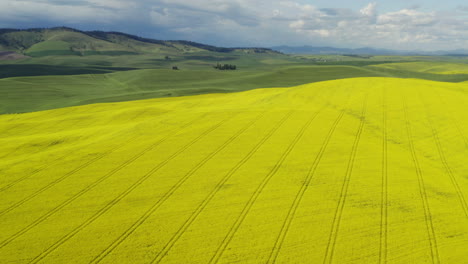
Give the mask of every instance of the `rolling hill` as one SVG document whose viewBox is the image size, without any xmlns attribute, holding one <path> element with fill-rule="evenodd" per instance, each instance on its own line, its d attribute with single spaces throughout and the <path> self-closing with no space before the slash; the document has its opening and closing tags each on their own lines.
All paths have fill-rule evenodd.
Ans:
<svg viewBox="0 0 468 264">
<path fill-rule="evenodd" d="M 273 88 L 226 94 L 215 94 L 80 106 L 24 114 L 0 115 L 0 214 L 0 259 L 5 263 L 370 263 L 465 263 L 468 243 L 467 171 L 468 131 L 466 105 L 468 90 L 465 85 L 410 79 L 380 78 L 354 78 L 314 83 L 291 88 Z"/>
<path fill-rule="evenodd" d="M 386 76 L 377 72 L 350 66 L 311 66 L 305 67 L 291 66 L 273 69 L 250 71 L 217 71 L 212 69 L 206 70 L 181 70 L 177 71 L 161 69 L 148 69 L 105 73 L 105 68 L 92 68 L 83 69 L 81 75 L 21 77 L 0 79 L 0 113 L 22 113 L 71 106 L 102 102 L 113 102 L 162 97 L 170 97 L 211 93 L 223 93 L 247 90 L 258 88 L 295 86 L 306 83 L 345 78 Z M 32 70 L 32 66 L 16 65 L 15 67 L 9 66 L 5 71 L 11 70 L 18 71 L 16 68 Z M 67 67 L 59 67 L 61 71 L 66 71 Z M 42 66 L 34 70 L 45 70 Z M 88 69 L 90 74 L 85 74 Z"/>
<path fill-rule="evenodd" d="M 202 52 L 237 53 L 235 52 L 250 53 L 266 53 L 277 54 L 278 52 L 269 49 L 261 48 L 224 48 L 207 45 L 189 41 L 166 41 L 144 38 L 128 34 L 117 32 L 89 31 L 82 31 L 70 28 L 61 27 L 46 29 L 26 29 L 22 30 L 14 29 L 0 29 L 0 51 L 13 51 L 34 57 L 39 57 L 55 55 L 73 55 L 77 56 L 98 55 L 121 55 L 144 54 L 172 55 Z"/>
<path fill-rule="evenodd" d="M 271 47 L 271 49 L 290 54 L 335 54 L 364 55 L 388 55 L 411 56 L 417 55 L 428 56 L 468 56 L 468 50 L 464 49 L 452 50 L 422 51 L 423 50 L 396 50 L 376 48 L 369 47 L 357 48 L 350 48 L 322 47 L 306 45 L 304 46 L 288 46 L 285 45 L 281 46 L 275 46 Z"/>
<path fill-rule="evenodd" d="M 440 74 L 449 75 L 464 74 L 468 74 L 468 64 L 464 63 L 442 62 L 401 62 L 397 63 L 393 63 L 374 65 L 370 67 L 398 70 L 409 71 L 425 73 Z"/>
</svg>

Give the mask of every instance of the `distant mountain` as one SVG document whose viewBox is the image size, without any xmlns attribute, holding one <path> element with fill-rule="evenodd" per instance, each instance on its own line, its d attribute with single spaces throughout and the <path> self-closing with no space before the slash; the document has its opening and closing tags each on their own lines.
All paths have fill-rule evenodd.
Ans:
<svg viewBox="0 0 468 264">
<path fill-rule="evenodd" d="M 48 29 L 44 28 L 28 29 L 0 29 L 0 51 L 10 51 L 29 56 L 36 57 L 54 55 L 71 55 L 82 56 L 99 54 L 104 55 L 154 54 L 165 55 L 175 55 L 207 51 L 209 52 L 230 53 L 240 52 L 247 53 L 279 53 L 270 49 L 262 48 L 227 48 L 219 47 L 188 41 L 178 40 L 168 41 L 145 38 L 119 32 L 87 31 L 82 31 L 71 28 L 62 27 Z"/>
<path fill-rule="evenodd" d="M 436 51 L 402 51 L 383 49 L 377 49 L 368 47 L 353 49 L 343 48 L 325 47 L 303 46 L 276 46 L 270 48 L 283 53 L 290 54 L 326 54 L 349 55 L 439 55 L 464 56 L 468 55 L 468 50 Z"/>
<path fill-rule="evenodd" d="M 344 48 L 325 47 L 303 46 L 298 46 L 294 47 L 290 46 L 277 46 L 271 48 L 284 53 L 293 54 L 342 54 L 365 55 L 374 55 L 378 54 L 383 55 L 393 55 L 397 52 L 390 50 L 380 49 L 368 48 L 370 47 L 354 49 Z"/>
<path fill-rule="evenodd" d="M 431 52 L 419 51 L 401 51 L 385 49 L 379 49 L 368 47 L 354 49 L 346 48 L 303 46 L 277 46 L 270 48 L 234 48 L 218 47 L 185 40 L 159 40 L 141 37 L 119 32 L 89 31 L 83 31 L 66 27 L 57 27 L 55 28 L 11 29 L 0 29 L 0 52 L 13 52 L 18 55 L 9 53 L 8 57 L 4 54 L 0 56 L 0 60 L 24 58 L 25 56 L 38 57 L 54 55 L 69 55 L 76 56 L 99 55 L 113 55 L 152 54 L 162 56 L 176 56 L 185 54 L 205 52 L 228 53 L 247 53 L 252 54 L 261 53 L 276 54 L 280 53 L 293 54 L 330 54 L 353 55 L 435 55 L 468 56 L 468 50 L 463 49 L 448 51 L 435 51 Z"/>
</svg>

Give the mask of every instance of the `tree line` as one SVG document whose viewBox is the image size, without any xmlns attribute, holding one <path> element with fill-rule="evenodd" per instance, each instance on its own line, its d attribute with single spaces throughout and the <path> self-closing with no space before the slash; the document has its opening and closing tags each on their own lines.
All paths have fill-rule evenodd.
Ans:
<svg viewBox="0 0 468 264">
<path fill-rule="evenodd" d="M 223 64 L 217 63 L 217 65 L 213 66 L 215 69 L 222 70 L 236 70 L 237 68 L 237 66 L 236 65 L 228 64 Z"/>
</svg>

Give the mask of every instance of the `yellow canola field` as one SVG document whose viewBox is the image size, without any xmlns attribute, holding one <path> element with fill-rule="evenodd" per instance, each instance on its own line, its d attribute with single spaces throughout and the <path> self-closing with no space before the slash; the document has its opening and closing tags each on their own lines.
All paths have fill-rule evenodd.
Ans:
<svg viewBox="0 0 468 264">
<path fill-rule="evenodd" d="M 385 68 L 389 69 L 410 71 L 417 72 L 431 73 L 438 74 L 443 74 L 447 75 L 452 74 L 468 74 L 468 65 L 464 63 L 435 62 L 405 62 L 401 63 L 390 63 L 375 65 L 370 66 L 372 67 Z"/>
<path fill-rule="evenodd" d="M 25 114 L 0 116 L 0 263 L 405 263 L 468 263 L 468 123 L 468 87 L 454 84 L 408 79 L 376 78 L 356 78 L 317 83 L 282 89 L 260 89 L 246 92 L 90 105 Z"/>
</svg>

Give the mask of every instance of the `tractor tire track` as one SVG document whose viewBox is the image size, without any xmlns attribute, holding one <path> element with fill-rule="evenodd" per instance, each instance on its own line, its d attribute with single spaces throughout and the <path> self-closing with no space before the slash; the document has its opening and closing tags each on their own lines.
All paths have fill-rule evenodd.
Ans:
<svg viewBox="0 0 468 264">
<path fill-rule="evenodd" d="M 83 169 L 107 156 L 132 142 L 140 136 L 136 135 L 125 141 L 125 143 L 120 145 L 109 151 L 101 154 L 86 162 L 77 167 L 73 170 L 65 174 L 61 177 L 48 184 L 35 192 L 29 196 L 20 201 L 19 201 L 0 212 L 0 217 L 7 213 L 13 210 L 47 190 Z M 25 177 L 23 177 L 16 181 L 7 188 L 1 188 L 5 190 L 30 177 L 40 171 L 38 171 Z M 56 162 L 54 161 L 52 164 Z M 50 167 L 50 165 L 46 167 Z M 61 156 L 64 157 L 66 156 Z"/>
<path fill-rule="evenodd" d="M 412 158 L 415 168 L 418 181 L 420 197 L 422 202 L 424 212 L 424 216 L 425 220 L 431 254 L 432 263 L 436 264 L 440 263 L 440 257 L 439 257 L 437 241 L 433 224 L 432 216 L 426 192 L 424 180 L 421 168 L 418 160 L 413 142 L 413 138 L 412 131 L 409 119 L 407 108 L 406 98 L 403 98 L 403 105 L 405 121 L 409 146 Z"/>
<path fill-rule="evenodd" d="M 345 113 L 345 109 L 343 109 L 335 120 L 327 134 L 320 149 L 311 166 L 304 181 L 304 183 L 296 195 L 292 205 L 289 210 L 285 219 L 283 223 L 280 231 L 276 239 L 273 247 L 268 258 L 267 263 L 276 263 L 278 255 L 281 251 L 282 246 L 288 233 L 293 220 L 295 216 L 297 210 L 302 201 L 304 195 L 307 190 L 320 162 L 337 127 Z"/>
<path fill-rule="evenodd" d="M 5 191 L 9 189 L 19 183 L 29 178 L 46 169 L 56 164 L 56 162 L 57 162 L 64 159 L 66 157 L 70 156 L 71 152 L 64 155 L 59 156 L 58 158 L 53 161 L 49 163 L 45 166 L 34 170 L 29 174 L 19 178 L 11 182 L 0 188 L 0 193 Z"/>
<path fill-rule="evenodd" d="M 33 170 L 29 175 L 26 175 L 15 180 L 9 183 L 2 187 L 0 187 L 0 193 L 7 190 L 12 187 L 21 182 L 48 168 L 54 165 L 59 161 L 64 159 L 66 157 L 71 156 L 69 155 L 73 153 L 77 150 L 73 150 L 64 155 L 59 156 L 59 157 L 41 168 Z M 6 157 L 7 157 L 11 155 L 13 153 L 17 151 L 16 149 L 1 158 Z M 42 150 L 38 150 L 35 152 L 27 155 L 34 155 L 39 153 L 43 151 Z M 71 125 L 73 126 L 78 122 L 80 121 L 78 121 Z"/>
<path fill-rule="evenodd" d="M 19 207 L 42 193 L 47 190 L 83 169 L 107 156 L 121 148 L 127 145 L 135 140 L 139 136 L 134 136 L 128 140 L 123 144 L 117 146 L 109 151 L 102 153 L 86 162 L 51 182 L 45 186 L 36 191 L 32 194 L 22 200 L 17 202 L 0 212 L 0 217 L 11 211 Z"/>
<path fill-rule="evenodd" d="M 387 245 L 388 235 L 387 237 L 388 229 L 388 168 L 388 133 L 387 129 L 388 121 L 387 122 L 388 115 L 387 110 L 388 110 L 386 97 L 387 93 L 386 87 L 383 88 L 382 123 L 382 162 L 381 166 L 382 170 L 381 200 L 380 221 L 380 230 L 379 253 L 379 263 L 383 264 L 387 263 Z"/>
<path fill-rule="evenodd" d="M 102 182 L 114 175 L 116 173 L 132 163 L 136 160 L 155 148 L 164 142 L 171 137 L 179 130 L 190 126 L 206 116 L 206 114 L 204 114 L 187 123 L 182 126 L 177 128 L 166 136 L 160 139 L 126 161 L 110 171 L 74 195 L 34 221 L 5 240 L 0 243 L 0 249 L 4 247 L 10 243 L 14 240 L 33 228 L 47 219 L 54 214 L 97 186 Z"/>
<path fill-rule="evenodd" d="M 0 193 L 27 179 L 44 170 L 54 165 L 59 161 L 63 160 L 66 157 L 71 156 L 71 154 L 74 154 L 76 150 L 72 150 L 67 153 L 68 154 L 62 155 L 60 156 L 51 162 L 41 168 L 33 170 L 29 175 L 26 175 L 9 183 L 2 187 L 0 187 Z M 195 103 L 197 104 L 193 104 L 189 107 L 197 106 L 201 103 Z M 114 121 L 110 120 L 106 123 L 108 124 Z M 85 145 L 86 147 L 91 145 L 95 143 L 92 143 L 90 144 Z M 82 120 L 78 120 L 75 124 L 80 122 Z M 17 163 L 10 165 L 12 166 L 17 164 L 21 162 L 19 162 Z M 182 106 L 182 103 L 177 104 Z M 142 114 L 144 113 L 138 113 L 138 115 Z M 84 148 L 84 146 L 80 147 L 78 148 Z M 150 110 L 146 110 L 145 112 L 149 111 Z"/>
<path fill-rule="evenodd" d="M 247 203 L 242 210 L 241 213 L 235 221 L 233 225 L 228 232 L 219 246 L 210 260 L 209 263 L 217 263 L 222 256 L 226 249 L 229 244 L 247 216 L 256 201 L 262 192 L 265 187 L 269 182 L 273 176 L 277 173 L 282 166 L 284 162 L 294 148 L 314 119 L 316 115 L 312 115 L 314 116 L 306 122 L 295 137 L 286 150 L 281 156 L 272 169 L 268 173 L 254 192 Z"/>
<path fill-rule="evenodd" d="M 291 112 L 283 118 L 250 150 L 244 158 L 237 163 L 221 180 L 207 197 L 184 223 L 173 236 L 166 244 L 151 262 L 152 263 L 160 263 L 162 260 L 182 236 L 191 225 L 198 217 L 201 213 L 211 201 L 226 182 L 255 154 L 258 150 L 281 126 L 288 118 L 292 112 Z M 314 115 L 318 115 L 323 109 L 321 109 Z M 318 94 L 318 91 L 314 95 Z"/>
<path fill-rule="evenodd" d="M 12 150 L 6 154 L 5 154 L 2 156 L 0 158 L 1 159 L 8 157 L 12 155 L 17 151 L 18 151 L 18 147 L 17 149 Z M 24 143 L 20 146 L 25 146 L 32 145 L 32 144 L 34 141 L 35 140 L 30 140 L 26 143 Z M 81 120 L 77 120 L 68 126 L 73 127 L 78 124 Z M 38 153 L 42 151 L 43 151 L 43 149 L 39 149 L 32 153 L 28 153 L 28 155 L 33 155 Z"/>
<path fill-rule="evenodd" d="M 6 132 L 10 132 L 20 127 L 25 125 L 25 123 L 21 123 L 17 124 L 12 126 L 12 127 L 4 129 L 1 131 L 0 132 L 0 139 L 3 139 L 8 137 L 9 136 L 10 136 L 10 133 L 7 134 Z M 14 121 L 18 119 L 24 121 L 33 120 L 37 120 L 41 118 L 41 116 L 47 115 L 49 110 L 43 110 L 43 113 L 39 114 L 36 116 L 25 119 L 19 118 L 14 118 L 7 121 Z M 68 109 L 68 111 L 64 111 L 63 116 L 66 116 L 72 112 L 76 110 L 74 109 Z M 4 135 L 8 135 L 7 137 L 2 136 Z M 25 129 L 21 129 L 24 131 L 25 131 Z M 69 107 L 72 108 L 74 107 Z M 24 135 L 19 135 L 22 136 Z"/>
<path fill-rule="evenodd" d="M 171 197 L 173 193 L 204 165 L 216 155 L 230 144 L 237 138 L 256 123 L 260 118 L 266 114 L 265 112 L 259 115 L 232 136 L 218 148 L 207 156 L 198 164 L 193 168 L 183 177 L 167 192 L 154 204 L 135 222 L 117 238 L 97 256 L 89 263 L 99 263 L 106 257 L 116 248 L 122 243 L 142 225 L 163 203 Z"/>
<path fill-rule="evenodd" d="M 468 205 L 466 199 L 460 186 L 446 158 L 445 152 L 443 150 L 438 131 L 433 125 L 433 121 L 430 117 L 428 104 L 423 98 L 420 91 L 418 92 L 420 99 L 423 104 L 426 111 L 426 118 L 432 133 L 435 144 L 436 144 L 440 160 L 443 165 L 447 175 L 448 175 L 455 190 L 461 206 L 463 210 L 466 217 L 468 217 Z"/>
<path fill-rule="evenodd" d="M 449 117 L 452 121 L 452 124 L 454 124 L 465 145 L 465 148 L 468 149 L 468 139 L 466 135 L 464 134 L 459 122 L 458 118 L 455 117 L 455 111 L 448 106 L 447 102 L 446 102 L 438 91 L 436 91 L 437 97 L 442 104 L 446 106 L 444 108 L 447 112 L 447 109 L 451 109 L 449 111 Z"/>
<path fill-rule="evenodd" d="M 292 111 L 283 117 L 253 148 L 248 152 L 246 156 L 235 165 L 221 180 L 216 186 L 202 202 L 196 210 L 190 216 L 177 231 L 157 255 L 150 263 L 160 263 L 162 260 L 191 225 L 222 188 L 223 185 L 245 164 L 258 150 L 282 125 L 289 117 L 292 113 Z"/>
<path fill-rule="evenodd" d="M 342 185 L 341 190 L 339 201 L 336 208 L 332 224 L 332 228 L 329 236 L 324 259 L 323 264 L 332 263 L 333 260 L 337 237 L 339 232 L 344 207 L 346 203 L 349 185 L 353 171 L 355 158 L 357 153 L 362 133 L 365 123 L 366 118 L 367 102 L 368 97 L 367 93 L 364 99 L 361 115 L 360 118 L 361 121 L 353 143 L 352 150 L 348 162 L 345 178 Z"/>
<path fill-rule="evenodd" d="M 101 216 L 108 211 L 115 205 L 119 202 L 151 176 L 168 163 L 182 153 L 191 146 L 216 129 L 235 116 L 237 114 L 233 114 L 214 125 L 199 135 L 199 136 L 192 140 L 169 157 L 154 167 L 142 177 L 135 182 L 128 188 L 108 203 L 98 211 L 70 232 L 61 238 L 31 260 L 30 263 L 37 263 L 46 257 L 54 251 L 73 237 L 82 230 L 88 226 Z"/>
</svg>

